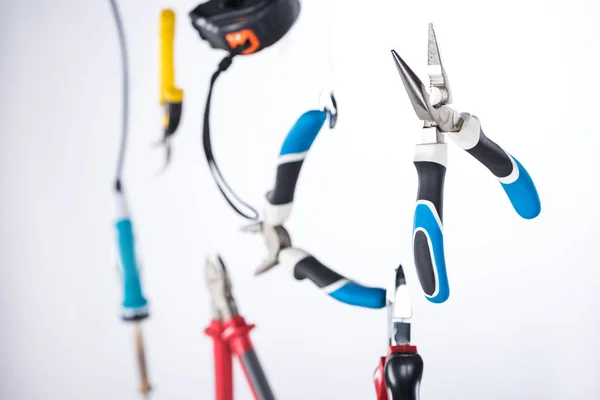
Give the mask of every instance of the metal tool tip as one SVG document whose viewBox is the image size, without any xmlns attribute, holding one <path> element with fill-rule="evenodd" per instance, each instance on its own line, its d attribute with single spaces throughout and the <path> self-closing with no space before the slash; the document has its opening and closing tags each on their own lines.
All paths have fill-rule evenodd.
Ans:
<svg viewBox="0 0 600 400">
<path fill-rule="evenodd" d="M 251 223 L 253 224 L 243 226 L 240 228 L 241 232 L 248 233 L 260 233 L 262 230 L 262 226 L 263 228 L 262 222 L 258 222 L 254 223 Z"/>
<path fill-rule="evenodd" d="M 414 80 L 415 77 L 418 81 L 418 79 L 414 73 L 407 64 L 398 53 L 394 50 L 391 51 L 394 60 L 400 74 L 403 79 L 407 79 Z"/>
<path fill-rule="evenodd" d="M 263 274 L 269 270 L 274 266 L 272 263 L 268 263 L 270 264 L 263 265 L 258 268 L 254 271 L 254 277 L 259 276 Z"/>
<path fill-rule="evenodd" d="M 396 64 L 396 68 L 398 68 L 398 71 L 403 80 L 404 80 L 407 74 L 406 68 L 408 67 L 408 66 L 396 51 L 397 50 L 392 50 L 392 57 L 394 57 L 394 63 Z"/>
<path fill-rule="evenodd" d="M 222 259 L 219 254 L 213 254 L 206 257 L 205 269 L 206 279 L 209 284 L 224 279 L 226 275 L 226 268 Z"/>
<path fill-rule="evenodd" d="M 430 42 L 436 42 L 435 35 L 435 33 L 434 28 L 432 23 L 429 23 L 428 28 L 428 38 Z"/>
<path fill-rule="evenodd" d="M 423 83 L 406 63 L 398 54 L 394 49 L 392 53 L 396 66 L 413 107 L 420 120 L 427 121 L 431 121 L 432 117 L 428 109 L 429 96 Z"/>
<path fill-rule="evenodd" d="M 434 41 L 435 42 L 436 40 L 434 27 L 432 23 L 429 23 L 428 28 L 428 33 L 429 39 Z"/>
<path fill-rule="evenodd" d="M 396 270 L 395 283 L 394 281 L 395 287 L 392 294 L 392 302 L 393 306 L 392 315 L 393 318 L 401 318 L 405 320 L 404 322 L 408 322 L 412 315 L 412 306 L 409 288 L 406 283 L 406 279 L 401 264 Z"/>
<path fill-rule="evenodd" d="M 441 65 L 439 50 L 435 33 L 433 26 L 433 24 L 429 24 L 428 37 L 428 65 Z"/>
<path fill-rule="evenodd" d="M 396 275 L 395 284 L 396 288 L 402 285 L 406 285 L 406 280 L 402 265 L 400 265 L 396 270 Z"/>
</svg>

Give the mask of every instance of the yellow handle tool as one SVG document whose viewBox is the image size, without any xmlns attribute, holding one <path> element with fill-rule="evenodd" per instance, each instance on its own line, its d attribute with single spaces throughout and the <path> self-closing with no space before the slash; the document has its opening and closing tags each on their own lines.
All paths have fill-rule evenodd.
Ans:
<svg viewBox="0 0 600 400">
<path fill-rule="evenodd" d="M 175 13 L 170 9 L 163 9 L 160 15 L 159 42 L 159 60 L 160 64 L 159 73 L 160 91 L 159 95 L 160 103 L 164 110 L 163 124 L 164 132 L 163 142 L 167 147 L 167 162 L 169 161 L 170 155 L 168 144 L 169 139 L 176 131 L 180 121 L 182 110 L 183 94 L 183 90 L 175 86 L 175 77 L 173 57 L 174 53 L 175 20 L 176 22 Z"/>
</svg>

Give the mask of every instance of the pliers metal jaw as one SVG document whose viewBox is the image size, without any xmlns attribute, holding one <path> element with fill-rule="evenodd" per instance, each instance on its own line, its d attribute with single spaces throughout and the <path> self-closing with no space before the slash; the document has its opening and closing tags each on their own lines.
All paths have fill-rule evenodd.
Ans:
<svg viewBox="0 0 600 400">
<path fill-rule="evenodd" d="M 434 107 L 438 107 L 447 104 L 452 104 L 453 98 L 449 83 L 448 78 L 442 63 L 433 25 L 429 23 L 428 38 L 428 68 L 430 83 L 430 88 L 431 102 Z"/>
<path fill-rule="evenodd" d="M 338 110 L 337 101 L 333 92 L 334 91 L 322 90 L 320 96 L 320 106 L 321 110 L 327 114 L 329 121 L 329 128 L 334 129 L 337 123 L 338 117 Z"/>
<path fill-rule="evenodd" d="M 437 44 L 435 40 L 435 36 L 431 37 L 433 29 L 430 25 L 429 56 L 428 60 L 430 69 L 434 71 L 430 76 L 430 93 L 426 88 L 422 82 L 396 51 L 392 50 L 392 54 L 396 63 L 396 65 L 417 116 L 424 122 L 424 128 L 436 128 L 441 132 L 457 132 L 461 130 L 463 121 L 462 115 L 446 105 L 451 98 L 451 92 L 449 86 L 445 86 L 447 81 L 444 70 L 440 63 L 439 55 L 431 56 L 438 51 L 432 49 L 432 45 L 437 50 Z"/>
<path fill-rule="evenodd" d="M 423 371 L 423 360 L 417 351 L 417 347 L 411 344 L 411 339 L 410 335 L 412 314 L 411 300 L 403 269 L 400 265 L 396 270 L 394 284 L 388 291 L 387 305 L 389 334 L 388 353 L 385 357 L 381 357 L 378 366 L 375 371 L 374 379 L 377 396 L 377 400 L 389 400 L 388 392 L 392 395 L 391 400 L 418 400 L 420 384 Z"/>
<path fill-rule="evenodd" d="M 516 212 L 525 219 L 537 218 L 541 210 L 540 200 L 534 184 L 528 172 L 518 160 L 484 135 L 478 118 L 467 113 L 460 113 L 449 106 L 454 99 L 441 58 L 433 26 L 429 24 L 428 51 L 429 87 L 428 89 L 402 58 L 392 49 L 392 54 L 400 76 L 417 117 L 424 122 L 422 137 L 415 149 L 414 163 L 417 170 L 419 183 L 413 230 L 413 252 L 420 282 L 427 299 L 435 303 L 445 302 L 449 298 L 450 292 L 446 269 L 444 249 L 443 220 L 443 196 L 447 159 L 446 136 L 485 166 L 500 182 Z"/>
<path fill-rule="evenodd" d="M 411 337 L 412 305 L 410 293 L 406 281 L 402 266 L 399 266 L 396 270 L 394 285 L 388 292 L 387 304 L 389 335 L 388 334 L 390 346 L 405 345 L 409 345 Z"/>
<path fill-rule="evenodd" d="M 232 293 L 232 285 L 227 270 L 223 261 L 219 255 L 212 255 L 206 259 L 205 272 L 205 278 L 210 294 L 214 320 L 227 320 L 238 316 L 239 314 L 235 300 Z"/>
<path fill-rule="evenodd" d="M 264 222 L 259 222 L 242 228 L 242 232 L 257 233 L 262 234 L 267 248 L 267 257 L 255 271 L 255 275 L 259 275 L 271 269 L 279 264 L 279 257 L 282 250 L 292 246 L 290 235 L 286 228 L 281 225 L 275 226 L 270 225 Z"/>
</svg>

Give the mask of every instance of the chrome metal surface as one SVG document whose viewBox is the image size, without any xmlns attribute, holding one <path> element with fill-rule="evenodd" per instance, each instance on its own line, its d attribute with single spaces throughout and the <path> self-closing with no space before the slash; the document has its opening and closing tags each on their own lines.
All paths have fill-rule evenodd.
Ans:
<svg viewBox="0 0 600 400">
<path fill-rule="evenodd" d="M 439 51 L 439 47 L 433 26 L 430 22 L 428 33 L 428 66 L 430 82 L 430 88 L 431 102 L 435 108 L 446 104 L 452 104 L 453 99 L 448 80 L 447 75 L 443 66 L 442 59 Z"/>
<path fill-rule="evenodd" d="M 224 264 L 220 256 L 216 254 L 208 257 L 207 256 L 205 268 L 205 278 L 210 292 L 214 319 L 221 320 L 228 320 L 239 315 L 236 303 L 232 293 L 232 284 Z"/>
<path fill-rule="evenodd" d="M 388 295 L 388 301 L 387 305 L 388 311 L 388 317 L 389 339 L 391 345 L 410 344 L 410 326 L 412 319 L 412 306 L 410 294 L 402 267 L 400 265 L 396 270 L 394 286 L 390 295 Z"/>
<path fill-rule="evenodd" d="M 455 132 L 460 131 L 463 121 L 461 114 L 446 105 L 452 103 L 452 94 L 449 87 L 447 76 L 443 67 L 435 34 L 432 23 L 430 24 L 428 42 L 428 64 L 430 83 L 429 90 L 396 51 L 392 50 L 392 54 L 397 68 L 412 105 L 419 119 L 423 120 L 425 128 L 435 127 L 441 132 Z"/>
<path fill-rule="evenodd" d="M 445 105 L 436 108 L 431 104 L 430 97 L 423 83 L 401 57 L 392 49 L 392 53 L 399 73 L 414 109 L 418 117 L 425 122 L 425 127 L 436 127 L 442 132 L 450 132 L 459 131 L 462 126 L 463 121 L 461 115 L 456 111 Z"/>
<path fill-rule="evenodd" d="M 259 222 L 242 228 L 242 231 L 253 233 L 262 233 L 267 249 L 267 257 L 260 265 L 255 272 L 255 275 L 259 275 L 278 265 L 279 261 L 279 255 L 282 249 L 291 247 L 291 239 L 287 230 L 282 226 L 272 226 L 263 222 Z"/>
</svg>

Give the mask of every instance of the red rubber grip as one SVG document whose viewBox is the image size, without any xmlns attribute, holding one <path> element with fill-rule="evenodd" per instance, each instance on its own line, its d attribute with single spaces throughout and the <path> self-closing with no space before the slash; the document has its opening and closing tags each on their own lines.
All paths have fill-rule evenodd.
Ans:
<svg viewBox="0 0 600 400">
<path fill-rule="evenodd" d="M 397 345 L 395 346 L 390 346 L 388 353 L 388 356 L 394 353 L 417 353 L 417 348 L 416 346 L 408 345 Z"/>
<path fill-rule="evenodd" d="M 253 345 L 249 337 L 249 332 L 256 327 L 254 324 L 247 324 L 245 320 L 242 316 L 237 316 L 223 323 L 222 339 L 227 343 L 230 349 L 236 356 L 241 365 L 247 382 L 249 383 L 254 399 L 259 400 L 256 389 L 252 384 L 252 380 L 249 373 L 246 369 L 245 365 L 242 359 L 243 355 L 248 351 L 253 350 Z"/>
<path fill-rule="evenodd" d="M 246 351 L 254 349 L 249 337 L 249 332 L 256 327 L 254 324 L 247 324 L 242 316 L 237 316 L 223 323 L 222 339 L 229 344 L 231 350 L 236 356 L 241 357 Z"/>
<path fill-rule="evenodd" d="M 378 364 L 377 368 L 374 374 L 374 381 L 377 399 L 378 400 L 389 400 L 387 386 L 385 380 L 385 364 L 387 357 L 381 357 Z"/>
<path fill-rule="evenodd" d="M 215 377 L 215 394 L 216 400 L 233 400 L 233 383 L 232 356 L 229 344 L 223 339 L 222 335 L 224 330 L 224 326 L 221 321 L 213 320 L 210 325 L 204 332 L 213 339 L 213 344 L 214 369 Z"/>
</svg>

